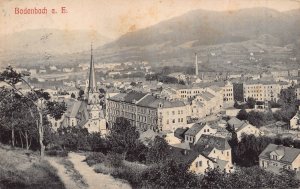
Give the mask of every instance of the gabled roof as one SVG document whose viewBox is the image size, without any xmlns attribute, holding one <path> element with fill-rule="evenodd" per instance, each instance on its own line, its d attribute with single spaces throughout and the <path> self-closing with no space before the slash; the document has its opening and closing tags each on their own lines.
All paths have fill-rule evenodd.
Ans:
<svg viewBox="0 0 300 189">
<path fill-rule="evenodd" d="M 195 123 L 192 127 L 185 132 L 185 135 L 195 136 L 203 129 L 206 124 L 207 123 Z"/>
<path fill-rule="evenodd" d="M 205 155 L 209 155 L 211 151 L 215 148 L 219 150 L 227 150 L 231 149 L 231 148 L 228 143 L 226 139 L 221 137 L 209 135 L 205 135 L 203 134 L 197 142 L 194 147 L 194 149 L 198 151 L 203 153 Z"/>
<path fill-rule="evenodd" d="M 184 139 L 184 136 L 185 132 L 189 129 L 187 128 L 177 128 L 174 132 L 174 136 L 180 139 Z"/>
<path fill-rule="evenodd" d="M 280 160 L 276 160 L 279 162 L 291 164 L 298 156 L 300 153 L 300 149 L 288 147 L 273 144 L 269 144 L 263 151 L 259 156 L 259 158 L 267 159 L 270 160 L 270 153 L 273 152 L 282 154 L 283 151 L 283 156 Z M 280 152 L 281 150 L 282 152 Z"/>
<path fill-rule="evenodd" d="M 82 101 L 76 101 L 70 109 L 67 115 L 68 117 L 72 117 L 75 118 L 82 104 Z"/>
<path fill-rule="evenodd" d="M 230 120 L 228 120 L 227 124 L 228 122 L 229 126 L 233 127 L 233 125 L 236 129 L 240 127 L 244 124 L 244 122 L 235 117 L 231 118 Z"/>
<path fill-rule="evenodd" d="M 175 144 L 171 144 L 171 146 L 177 148 L 185 150 L 191 150 L 190 144 L 185 142 L 181 143 Z"/>
<path fill-rule="evenodd" d="M 196 151 L 190 150 L 186 150 L 179 148 L 175 147 L 171 147 L 170 149 L 171 153 L 171 158 L 180 163 L 186 164 L 190 164 L 198 157 L 200 153 Z"/>
<path fill-rule="evenodd" d="M 230 161 L 227 161 L 223 160 L 219 159 L 214 160 L 217 162 L 213 164 L 216 166 L 214 167 L 218 167 L 221 169 L 219 170 L 224 170 L 226 166 L 229 162 Z"/>
<path fill-rule="evenodd" d="M 236 132 L 240 131 L 246 127 L 248 126 L 256 128 L 256 127 L 249 123 L 243 121 L 243 124 L 239 127 L 235 127 L 236 131 Z"/>
</svg>

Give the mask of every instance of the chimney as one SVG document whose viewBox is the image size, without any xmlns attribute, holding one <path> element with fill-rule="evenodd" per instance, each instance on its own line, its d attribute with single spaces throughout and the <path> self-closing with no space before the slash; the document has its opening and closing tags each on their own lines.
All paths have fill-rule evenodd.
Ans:
<svg viewBox="0 0 300 189">
<path fill-rule="evenodd" d="M 195 75 L 198 76 L 198 66 L 197 53 L 195 53 Z"/>
</svg>

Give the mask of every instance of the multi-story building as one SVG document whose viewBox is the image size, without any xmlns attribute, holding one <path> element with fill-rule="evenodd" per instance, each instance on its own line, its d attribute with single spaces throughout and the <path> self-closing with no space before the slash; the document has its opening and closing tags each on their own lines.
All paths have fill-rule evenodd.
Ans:
<svg viewBox="0 0 300 189">
<path fill-rule="evenodd" d="M 196 84 L 192 86 L 180 86 L 179 90 L 178 88 L 177 91 L 177 98 L 184 99 L 189 99 L 194 97 L 198 95 L 204 91 L 207 91 L 212 92 L 212 89 L 214 94 L 218 94 L 222 95 L 222 101 L 223 105 L 221 106 L 233 106 L 234 102 L 233 84 L 232 83 L 227 81 L 228 82 L 218 82 L 208 83 Z"/>
<path fill-rule="evenodd" d="M 156 131 L 169 130 L 174 131 L 176 128 L 184 126 L 187 122 L 187 107 L 185 103 L 181 101 L 169 100 L 158 97 L 152 94 L 148 94 L 134 91 L 127 93 L 121 93 L 112 97 L 107 99 L 106 108 L 106 113 L 109 126 L 112 126 L 115 121 L 117 117 L 123 117 L 129 120 L 131 124 L 135 126 L 140 130 L 144 131 L 150 129 Z"/>
<path fill-rule="evenodd" d="M 280 169 L 282 169 L 293 170 L 297 172 L 300 171 L 300 149 L 282 146 L 281 145 L 269 144 L 263 151 L 259 156 L 259 163 L 260 167 L 269 171 L 276 173 L 280 173 Z"/>
<path fill-rule="evenodd" d="M 252 80 L 243 83 L 244 98 L 245 102 L 248 98 L 253 98 L 258 101 L 276 101 L 279 99 L 279 95 L 281 90 L 283 87 L 278 83 L 271 81 L 262 81 Z"/>
</svg>

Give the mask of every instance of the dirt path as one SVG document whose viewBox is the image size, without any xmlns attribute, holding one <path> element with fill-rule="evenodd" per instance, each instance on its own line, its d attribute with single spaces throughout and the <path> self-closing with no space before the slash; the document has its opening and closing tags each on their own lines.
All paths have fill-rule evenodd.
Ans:
<svg viewBox="0 0 300 189">
<path fill-rule="evenodd" d="M 59 159 L 55 158 L 47 157 L 48 162 L 57 170 L 57 173 L 61 180 L 63 182 L 66 189 L 83 189 L 83 187 L 78 186 L 78 184 L 72 179 L 70 175 L 69 176 L 66 169 L 63 164 L 58 163 Z"/>
<path fill-rule="evenodd" d="M 111 176 L 98 173 L 95 172 L 92 167 L 89 167 L 86 162 L 82 162 L 85 158 L 85 156 L 79 154 L 73 153 L 69 153 L 69 160 L 74 164 L 74 168 L 82 175 L 84 179 L 87 183 L 89 187 L 87 188 L 92 189 L 131 189 L 131 186 L 128 184 L 116 179 Z"/>
</svg>

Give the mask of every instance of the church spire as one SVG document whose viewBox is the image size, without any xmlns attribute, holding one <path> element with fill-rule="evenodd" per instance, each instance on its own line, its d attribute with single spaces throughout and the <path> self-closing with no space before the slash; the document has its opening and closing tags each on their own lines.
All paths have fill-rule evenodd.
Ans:
<svg viewBox="0 0 300 189">
<path fill-rule="evenodd" d="M 86 92 L 91 93 L 96 93 L 97 91 L 96 83 L 95 74 L 94 62 L 93 55 L 93 47 L 91 42 L 91 54 L 90 65 L 89 76 L 88 91 Z"/>
</svg>

